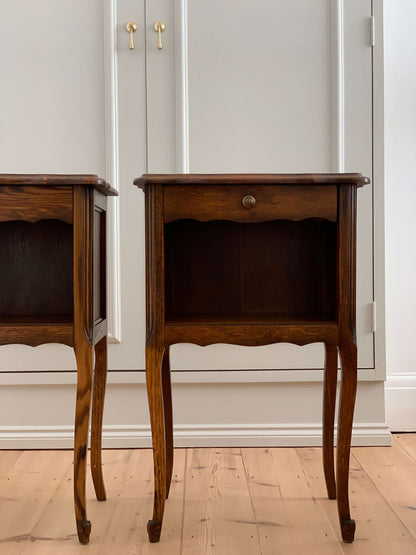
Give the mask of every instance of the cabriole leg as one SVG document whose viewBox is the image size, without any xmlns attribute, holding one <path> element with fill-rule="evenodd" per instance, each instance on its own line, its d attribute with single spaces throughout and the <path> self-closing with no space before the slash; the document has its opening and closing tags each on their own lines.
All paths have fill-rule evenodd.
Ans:
<svg viewBox="0 0 416 555">
<path fill-rule="evenodd" d="M 74 347 L 77 364 L 77 391 L 75 421 L 74 454 L 74 495 L 76 522 L 79 541 L 84 544 L 88 544 L 91 530 L 91 523 L 87 520 L 86 511 L 86 465 L 91 394 L 93 363 L 93 348 L 89 343 L 85 337 L 83 339 L 76 342 Z"/>
<path fill-rule="evenodd" d="M 91 430 L 91 469 L 93 481 L 97 499 L 101 501 L 106 500 L 106 495 L 102 471 L 101 448 L 102 450 L 102 423 L 107 374 L 107 337 L 105 336 L 95 345 L 95 366 L 93 388 L 92 419 Z"/>
<path fill-rule="evenodd" d="M 165 435 L 166 459 L 166 497 L 168 499 L 171 482 L 173 467 L 174 448 L 173 439 L 173 426 L 172 403 L 171 381 L 170 360 L 169 352 L 171 347 L 167 346 L 164 352 L 162 366 L 162 377 L 163 397 L 164 413 Z"/>
<path fill-rule="evenodd" d="M 323 464 L 325 480 L 329 499 L 336 499 L 336 487 L 334 463 L 334 425 L 336 398 L 337 380 L 337 345 L 325 344 L 325 371 L 324 384 L 323 407 Z"/>
<path fill-rule="evenodd" d="M 357 347 L 352 340 L 340 345 L 340 350 L 342 370 L 342 374 L 340 398 L 340 405 L 338 427 L 337 470 L 337 486 L 338 510 L 342 537 L 344 542 L 350 543 L 354 540 L 355 528 L 355 521 L 351 519 L 350 515 L 348 485 L 349 475 L 349 462 L 354 409 L 355 403 L 357 383 Z"/>
<path fill-rule="evenodd" d="M 152 341 L 146 348 L 146 377 L 148 398 L 152 435 L 154 467 L 154 500 L 153 519 L 148 522 L 147 527 L 150 542 L 154 543 L 159 541 L 161 532 L 164 510 L 166 494 L 166 466 L 165 433 L 162 381 L 162 361 L 164 348 L 162 342 Z"/>
</svg>

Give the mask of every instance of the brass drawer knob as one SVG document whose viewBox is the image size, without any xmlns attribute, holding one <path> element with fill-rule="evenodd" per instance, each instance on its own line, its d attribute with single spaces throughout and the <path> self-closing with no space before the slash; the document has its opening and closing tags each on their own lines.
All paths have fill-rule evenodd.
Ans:
<svg viewBox="0 0 416 555">
<path fill-rule="evenodd" d="M 256 203 L 256 199 L 251 195 L 246 195 L 242 200 L 242 205 L 247 208 L 250 208 L 254 207 Z"/>
</svg>

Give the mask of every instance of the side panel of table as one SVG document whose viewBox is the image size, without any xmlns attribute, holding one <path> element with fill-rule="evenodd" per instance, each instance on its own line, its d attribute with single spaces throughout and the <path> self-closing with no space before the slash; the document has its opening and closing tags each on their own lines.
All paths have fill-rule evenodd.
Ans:
<svg viewBox="0 0 416 555">
<path fill-rule="evenodd" d="M 74 186 L 74 346 L 77 363 L 77 392 L 75 422 L 74 457 L 74 499 L 78 536 L 81 543 L 88 543 L 91 529 L 91 524 L 86 517 L 86 464 L 91 398 L 93 392 L 91 439 L 91 467 L 96 494 L 99 500 L 105 500 L 106 496 L 101 467 L 101 431 L 107 368 L 107 350 L 106 335 L 107 331 L 105 289 L 105 276 L 100 275 L 105 269 L 105 221 L 106 197 L 90 187 Z M 94 383 L 93 388 L 93 375 L 94 345 L 96 349 Z"/>
</svg>

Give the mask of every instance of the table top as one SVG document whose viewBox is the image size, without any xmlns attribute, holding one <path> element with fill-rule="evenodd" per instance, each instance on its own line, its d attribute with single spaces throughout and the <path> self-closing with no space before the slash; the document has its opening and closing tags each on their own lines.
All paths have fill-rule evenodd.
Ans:
<svg viewBox="0 0 416 555">
<path fill-rule="evenodd" d="M 0 174 L 0 186 L 71 186 L 75 185 L 88 186 L 93 186 L 102 193 L 107 196 L 118 196 L 117 190 L 113 188 L 103 179 L 93 174 Z"/>
<path fill-rule="evenodd" d="M 134 184 L 142 189 L 147 185 L 157 184 L 170 185 L 218 185 L 222 184 L 231 185 L 281 185 L 300 184 L 305 185 L 309 184 L 313 185 L 318 184 L 326 185 L 343 184 L 354 184 L 358 187 L 370 183 L 370 179 L 359 173 L 322 173 L 300 174 L 238 174 L 145 174 L 134 180 Z"/>
</svg>

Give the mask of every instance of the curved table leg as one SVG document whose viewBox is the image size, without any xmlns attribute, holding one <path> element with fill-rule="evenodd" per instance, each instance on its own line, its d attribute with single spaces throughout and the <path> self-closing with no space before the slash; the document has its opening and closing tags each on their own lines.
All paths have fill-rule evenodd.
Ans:
<svg viewBox="0 0 416 555">
<path fill-rule="evenodd" d="M 154 498 L 153 519 L 148 522 L 147 529 L 150 542 L 154 543 L 159 541 L 161 532 L 164 510 L 166 494 L 166 463 L 165 440 L 165 432 L 162 383 L 162 362 L 164 347 L 160 342 L 154 340 L 146 346 L 146 377 L 148 398 L 152 435 L 154 467 Z"/>
<path fill-rule="evenodd" d="M 357 382 L 357 347 L 352 340 L 340 345 L 340 349 L 342 372 L 338 429 L 337 466 L 337 484 L 338 510 L 343 542 L 350 543 L 354 540 L 355 528 L 355 522 L 350 515 L 348 487 L 349 473 L 349 464 L 353 417 L 355 402 Z"/>
<path fill-rule="evenodd" d="M 325 344 L 325 373 L 324 384 L 323 407 L 323 464 L 325 480 L 329 499 L 336 499 L 336 486 L 334 464 L 334 423 L 336 399 L 337 379 L 337 345 Z"/>
<path fill-rule="evenodd" d="M 86 464 L 89 424 L 92 379 L 93 363 L 93 348 L 85 337 L 77 340 L 74 347 L 77 364 L 77 391 L 75 421 L 74 454 L 74 495 L 76 522 L 79 541 L 84 544 L 88 544 L 91 530 L 91 523 L 87 520 L 86 511 Z"/>
<path fill-rule="evenodd" d="M 171 482 L 173 467 L 174 448 L 173 439 L 173 427 L 172 404 L 170 358 L 169 354 L 170 348 L 168 345 L 164 352 L 162 364 L 162 378 L 163 398 L 164 414 L 165 436 L 166 462 L 166 497 L 168 499 Z"/>
<path fill-rule="evenodd" d="M 103 412 L 107 373 L 107 337 L 105 336 L 95 345 L 95 367 L 93 387 L 92 417 L 91 430 L 91 469 L 93 481 L 97 499 L 100 501 L 106 500 L 106 495 L 102 471 L 101 449 Z"/>
</svg>

